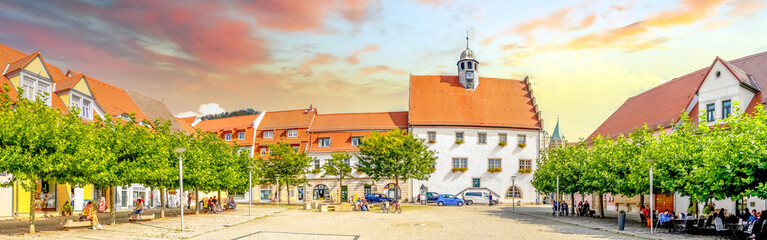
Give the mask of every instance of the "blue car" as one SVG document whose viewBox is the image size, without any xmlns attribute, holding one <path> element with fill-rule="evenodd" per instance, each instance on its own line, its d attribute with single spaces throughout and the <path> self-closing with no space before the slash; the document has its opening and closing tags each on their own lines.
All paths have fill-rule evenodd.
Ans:
<svg viewBox="0 0 767 240">
<path fill-rule="evenodd" d="M 390 198 L 385 195 L 386 194 L 376 193 L 371 193 L 373 194 L 369 194 L 365 195 L 365 199 L 370 203 L 374 203 L 389 202 L 393 201 L 393 198 Z"/>
<path fill-rule="evenodd" d="M 460 198 L 457 198 L 455 195 L 451 194 L 442 194 L 436 199 L 437 203 L 439 206 L 448 205 L 454 205 L 461 206 L 465 204 L 464 200 Z"/>
</svg>

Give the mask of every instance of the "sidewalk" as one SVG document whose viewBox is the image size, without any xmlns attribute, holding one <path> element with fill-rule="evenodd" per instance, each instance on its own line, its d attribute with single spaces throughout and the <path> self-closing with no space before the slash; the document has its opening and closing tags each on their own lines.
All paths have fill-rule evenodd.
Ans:
<svg viewBox="0 0 767 240">
<path fill-rule="evenodd" d="M 42 239 L 83 239 L 87 238 L 92 239 L 182 239 L 191 238 L 202 234 L 216 231 L 294 208 L 299 206 L 282 206 L 278 209 L 273 205 L 253 205 L 252 216 L 248 216 L 248 204 L 239 204 L 237 211 L 229 211 L 219 214 L 194 214 L 194 210 L 186 210 L 184 216 L 185 230 L 180 232 L 180 213 L 178 209 L 166 210 L 166 218 L 134 223 L 127 223 L 128 212 L 117 212 L 117 225 L 109 225 L 111 219 L 108 213 L 97 215 L 104 229 L 95 231 L 91 229 L 75 229 L 68 231 L 62 231 L 63 222 L 70 218 L 57 217 L 36 221 L 37 234 L 28 235 L 29 224 L 28 220 L 0 221 L 0 239 Z M 147 213 L 154 213 L 159 219 L 159 209 L 150 209 Z"/>
<path fill-rule="evenodd" d="M 515 213 L 532 217 L 542 218 L 556 222 L 578 226 L 612 233 L 625 235 L 647 239 L 714 239 L 716 236 L 704 235 L 674 234 L 670 234 L 664 229 L 656 230 L 654 234 L 650 234 L 650 229 L 639 222 L 639 215 L 636 213 L 627 213 L 627 218 L 624 232 L 618 230 L 617 212 L 611 211 L 605 211 L 605 218 L 592 217 L 564 216 L 556 217 L 552 215 L 551 205 L 543 205 L 539 206 L 517 206 Z M 502 206 L 505 211 L 512 211 L 512 206 Z"/>
</svg>

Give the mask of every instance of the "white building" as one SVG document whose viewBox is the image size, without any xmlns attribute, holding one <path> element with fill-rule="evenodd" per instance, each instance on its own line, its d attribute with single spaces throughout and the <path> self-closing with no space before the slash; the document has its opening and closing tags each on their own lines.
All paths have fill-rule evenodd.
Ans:
<svg viewBox="0 0 767 240">
<path fill-rule="evenodd" d="M 461 57 L 457 64 L 459 76 L 410 76 L 409 120 L 411 132 L 416 136 L 427 140 L 427 145 L 436 152 L 438 157 L 431 178 L 425 181 L 413 180 L 413 189 L 428 188 L 428 191 L 444 194 L 459 194 L 470 189 L 490 190 L 500 202 L 511 202 L 513 196 L 522 202 L 536 202 L 539 197 L 531 183 L 534 169 L 541 149 L 542 121 L 527 77 L 523 81 L 507 79 L 479 77 L 478 62 L 473 51 L 468 48 L 461 53 Z M 419 191 L 413 191 L 411 196 L 415 198 Z"/>
</svg>

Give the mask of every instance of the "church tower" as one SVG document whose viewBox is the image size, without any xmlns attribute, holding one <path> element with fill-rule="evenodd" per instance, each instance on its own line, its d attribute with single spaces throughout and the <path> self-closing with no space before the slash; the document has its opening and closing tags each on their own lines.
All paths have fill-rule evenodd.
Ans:
<svg viewBox="0 0 767 240">
<path fill-rule="evenodd" d="M 468 44 L 468 32 L 466 37 L 467 43 L 466 49 L 461 53 L 460 58 L 457 64 L 459 80 L 462 86 L 466 89 L 471 90 L 475 90 L 479 83 L 479 79 L 478 68 L 479 63 L 476 59 L 475 53 L 469 49 Z"/>
</svg>

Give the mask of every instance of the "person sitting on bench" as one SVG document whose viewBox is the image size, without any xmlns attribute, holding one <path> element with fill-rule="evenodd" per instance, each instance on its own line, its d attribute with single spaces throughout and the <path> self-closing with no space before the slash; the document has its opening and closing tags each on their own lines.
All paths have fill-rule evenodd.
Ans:
<svg viewBox="0 0 767 240">
<path fill-rule="evenodd" d="M 233 197 L 229 197 L 228 199 L 228 203 L 227 204 L 231 209 L 236 210 L 236 204 Z"/>
<path fill-rule="evenodd" d="M 84 209 L 83 208 L 82 216 L 83 216 L 87 217 L 85 218 L 91 221 L 92 228 L 93 230 L 102 229 L 102 226 L 99 224 L 96 212 L 93 207 L 93 202 L 89 201 L 86 205 Z"/>
<path fill-rule="evenodd" d="M 136 201 L 136 205 L 134 211 L 131 212 L 131 214 L 139 214 L 139 215 L 143 213 L 143 206 L 142 199 L 137 199 Z"/>
</svg>

